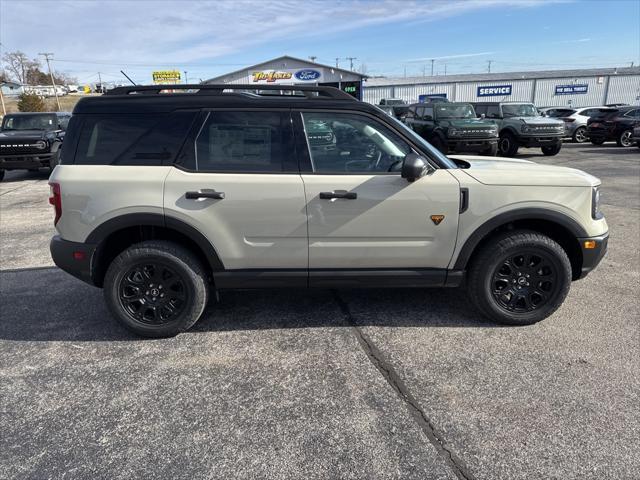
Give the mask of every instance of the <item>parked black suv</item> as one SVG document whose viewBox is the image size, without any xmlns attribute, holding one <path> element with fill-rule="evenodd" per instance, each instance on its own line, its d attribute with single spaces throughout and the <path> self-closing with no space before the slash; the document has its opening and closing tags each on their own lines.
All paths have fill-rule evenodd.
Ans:
<svg viewBox="0 0 640 480">
<path fill-rule="evenodd" d="M 615 140 L 618 146 L 628 147 L 634 144 L 632 137 L 634 125 L 640 121 L 640 107 L 620 107 L 614 111 L 597 117 L 592 117 L 588 120 L 587 131 L 591 142 L 596 145 L 600 145 L 607 141 L 611 141 Z"/>
<path fill-rule="evenodd" d="M 12 113 L 5 116 L 0 129 L 0 181 L 4 178 L 5 170 L 27 169 L 32 171 L 46 166 L 52 170 L 58 163 L 63 139 L 71 114 L 66 112 L 30 112 L 28 113 Z"/>
<path fill-rule="evenodd" d="M 446 102 L 435 102 L 433 103 L 419 103 L 410 105 L 405 121 L 407 125 L 437 148 L 443 153 L 469 151 L 495 156 L 498 150 L 498 128 L 496 123 L 490 120 L 478 119 L 473 108 L 470 103 Z"/>
</svg>

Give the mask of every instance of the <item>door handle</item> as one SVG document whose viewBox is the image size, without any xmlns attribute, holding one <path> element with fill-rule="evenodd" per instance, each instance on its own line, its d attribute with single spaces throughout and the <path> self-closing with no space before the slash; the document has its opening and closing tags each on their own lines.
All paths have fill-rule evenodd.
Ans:
<svg viewBox="0 0 640 480">
<path fill-rule="evenodd" d="M 336 190 L 329 192 L 320 192 L 320 199 L 349 199 L 349 200 L 357 198 L 357 192 L 350 192 L 343 190 Z"/>
<path fill-rule="evenodd" d="M 214 192 L 190 191 L 185 193 L 185 199 L 199 199 L 203 198 L 214 199 L 225 199 L 225 192 L 218 192 L 212 191 Z"/>
</svg>

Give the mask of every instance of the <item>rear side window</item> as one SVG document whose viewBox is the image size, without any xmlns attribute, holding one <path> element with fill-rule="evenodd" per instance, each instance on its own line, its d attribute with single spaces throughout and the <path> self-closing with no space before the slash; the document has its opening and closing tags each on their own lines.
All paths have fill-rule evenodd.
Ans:
<svg viewBox="0 0 640 480">
<path fill-rule="evenodd" d="M 268 173 L 285 171 L 293 154 L 291 127 L 288 115 L 280 112 L 232 111 L 211 111 L 196 138 L 195 147 L 195 170 L 207 172 Z"/>
<path fill-rule="evenodd" d="M 154 114 L 114 114 L 85 117 L 75 157 L 75 164 L 122 165 L 160 165 L 173 163 L 195 116 L 195 112 L 176 112 L 171 114 L 160 115 Z"/>
</svg>

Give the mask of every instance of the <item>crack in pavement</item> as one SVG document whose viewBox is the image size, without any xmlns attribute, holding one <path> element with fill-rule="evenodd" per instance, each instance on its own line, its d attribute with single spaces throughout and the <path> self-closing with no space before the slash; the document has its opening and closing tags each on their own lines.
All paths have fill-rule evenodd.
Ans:
<svg viewBox="0 0 640 480">
<path fill-rule="evenodd" d="M 387 361 L 382 353 L 371 340 L 358 326 L 347 303 L 342 298 L 337 291 L 333 290 L 334 299 L 350 324 L 353 332 L 357 339 L 359 344 L 370 361 L 380 372 L 390 386 L 407 406 L 417 424 L 425 434 L 438 453 L 442 456 L 457 478 L 461 480 L 473 480 L 474 478 L 460 458 L 453 453 L 442 436 L 436 430 L 432 422 L 419 405 L 391 364 Z"/>
</svg>

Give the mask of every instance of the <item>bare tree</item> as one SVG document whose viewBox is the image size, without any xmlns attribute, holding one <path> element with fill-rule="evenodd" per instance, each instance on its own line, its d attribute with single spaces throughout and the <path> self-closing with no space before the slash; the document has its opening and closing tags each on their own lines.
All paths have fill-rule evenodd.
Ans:
<svg viewBox="0 0 640 480">
<path fill-rule="evenodd" d="M 13 52 L 8 52 L 3 55 L 2 59 L 5 65 L 6 71 L 13 80 L 22 84 L 26 84 L 29 76 L 29 72 L 35 70 L 39 70 L 40 65 L 37 60 L 30 60 L 25 53 L 18 51 Z"/>
</svg>

